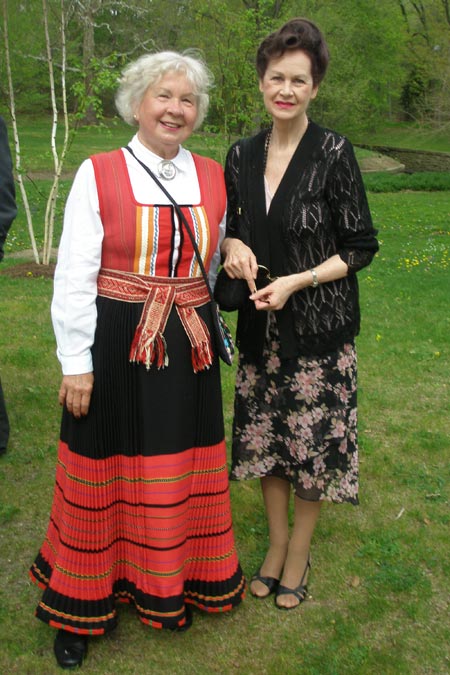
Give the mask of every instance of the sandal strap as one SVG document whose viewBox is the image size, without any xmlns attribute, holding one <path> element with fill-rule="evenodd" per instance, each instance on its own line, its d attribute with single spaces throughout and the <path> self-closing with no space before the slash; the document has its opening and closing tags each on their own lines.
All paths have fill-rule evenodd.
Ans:
<svg viewBox="0 0 450 675">
<path fill-rule="evenodd" d="M 270 594 L 276 589 L 277 589 L 279 585 L 279 580 L 273 577 L 260 575 L 258 570 L 257 574 L 256 572 L 251 579 L 251 583 L 254 581 L 258 581 L 265 585 L 269 590 Z"/>
<path fill-rule="evenodd" d="M 299 601 L 299 603 L 303 602 L 307 596 L 307 585 L 299 585 L 296 589 L 292 589 L 280 584 L 277 590 L 277 597 L 284 595 L 289 595 L 287 594 L 294 595 Z"/>
<path fill-rule="evenodd" d="M 308 559 L 301 579 L 299 584 L 296 588 L 292 589 L 281 584 L 279 584 L 277 589 L 276 596 L 277 598 L 282 595 L 292 595 L 298 600 L 300 605 L 306 599 L 307 595 L 307 586 L 304 582 L 307 573 L 311 566 L 310 560 L 310 556 L 308 554 Z M 282 607 L 284 606 L 276 605 L 281 609 L 292 609 L 296 606 L 289 608 Z"/>
</svg>

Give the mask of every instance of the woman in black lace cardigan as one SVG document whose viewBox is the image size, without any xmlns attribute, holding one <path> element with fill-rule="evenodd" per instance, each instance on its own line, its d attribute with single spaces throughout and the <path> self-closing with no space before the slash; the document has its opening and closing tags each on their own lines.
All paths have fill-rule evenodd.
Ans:
<svg viewBox="0 0 450 675">
<path fill-rule="evenodd" d="M 282 609 L 296 608 L 306 597 L 310 558 L 310 545 L 322 501 L 358 503 L 358 455 L 356 417 L 356 356 L 354 340 L 359 331 L 360 317 L 356 272 L 371 263 L 378 246 L 358 165 L 349 140 L 312 122 L 307 115 L 308 104 L 315 98 L 329 62 L 328 48 L 317 26 L 305 19 L 293 19 L 262 42 L 256 55 L 259 86 L 272 121 L 270 129 L 235 144 L 228 153 L 226 170 L 229 210 L 226 237 L 222 246 L 225 270 L 230 277 L 246 279 L 251 293 L 245 307 L 239 311 L 237 337 L 240 354 L 236 385 L 231 478 L 238 480 L 260 477 L 269 528 L 269 546 L 264 561 L 250 583 L 251 594 L 261 599 L 274 592 L 276 606 Z M 294 496 L 294 523 L 290 533 L 287 518 L 292 485 Z"/>
</svg>

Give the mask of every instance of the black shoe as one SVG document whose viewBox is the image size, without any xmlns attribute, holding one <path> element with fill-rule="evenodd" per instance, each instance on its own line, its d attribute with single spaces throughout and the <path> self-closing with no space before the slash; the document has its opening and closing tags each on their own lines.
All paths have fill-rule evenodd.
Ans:
<svg viewBox="0 0 450 675">
<path fill-rule="evenodd" d="M 260 576 L 260 570 L 257 571 L 251 579 L 250 584 L 254 581 L 258 581 L 264 585 L 268 588 L 268 592 L 264 595 L 258 595 L 254 593 L 250 590 L 252 596 L 258 599 L 264 599 L 268 597 L 277 590 L 279 584 L 279 580 L 273 577 L 265 576 Z"/>
<path fill-rule="evenodd" d="M 185 622 L 183 625 L 172 628 L 170 629 L 174 632 L 186 632 L 192 626 L 193 620 L 193 613 L 191 608 L 188 604 L 185 607 Z"/>
<path fill-rule="evenodd" d="M 88 641 L 88 637 L 67 631 L 63 630 L 58 630 L 57 634 L 54 641 L 54 652 L 59 666 L 65 669 L 73 668 L 81 665 L 87 653 Z"/>
<path fill-rule="evenodd" d="M 307 573 L 311 567 L 310 560 L 308 555 L 308 560 L 299 585 L 294 589 L 289 588 L 279 583 L 275 598 L 275 604 L 278 609 L 283 610 L 289 610 L 297 608 L 301 604 L 306 600 L 307 596 L 307 586 L 304 582 Z M 289 595 L 289 594 L 293 595 L 298 601 L 298 603 L 290 607 L 284 606 L 277 603 L 277 598 L 282 595 Z"/>
</svg>

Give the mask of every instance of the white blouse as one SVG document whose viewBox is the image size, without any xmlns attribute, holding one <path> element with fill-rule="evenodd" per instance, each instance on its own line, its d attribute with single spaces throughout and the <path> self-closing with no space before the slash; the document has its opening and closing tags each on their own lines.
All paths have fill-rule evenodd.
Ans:
<svg viewBox="0 0 450 675">
<path fill-rule="evenodd" d="M 97 277 L 101 262 L 103 229 L 100 217 L 99 203 L 92 162 L 88 158 L 81 165 L 76 174 L 65 208 L 63 231 L 60 242 L 54 280 L 54 292 L 51 310 L 53 325 L 57 343 L 57 354 L 64 375 L 80 374 L 92 371 L 91 347 L 94 340 L 97 317 L 96 303 L 97 291 Z M 181 204 L 197 204 L 200 200 L 200 190 L 193 158 L 190 152 L 181 147 L 173 161 L 177 170 L 175 178 L 167 183 L 167 188 L 177 202 Z M 137 202 L 145 204 L 170 204 L 168 200 L 151 178 L 127 150 L 123 150 L 134 195 Z M 157 174 L 157 167 L 162 158 L 149 151 L 135 135 L 129 144 L 136 156 Z M 209 276 L 210 284 L 213 289 L 220 260 L 220 245 L 225 235 L 225 212 L 220 223 L 219 242 L 211 262 Z"/>
</svg>

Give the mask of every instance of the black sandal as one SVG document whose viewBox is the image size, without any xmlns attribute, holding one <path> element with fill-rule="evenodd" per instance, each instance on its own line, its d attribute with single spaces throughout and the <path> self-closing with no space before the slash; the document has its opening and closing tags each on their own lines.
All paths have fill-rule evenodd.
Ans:
<svg viewBox="0 0 450 675">
<path fill-rule="evenodd" d="M 250 586 L 253 581 L 258 581 L 267 587 L 269 591 L 268 593 L 262 596 L 254 593 L 250 590 L 252 596 L 258 599 L 264 599 L 270 596 L 274 592 L 278 589 L 279 585 L 279 580 L 273 577 L 265 576 L 260 576 L 260 569 L 251 577 Z"/>
<path fill-rule="evenodd" d="M 278 587 L 275 598 L 275 604 L 278 609 L 283 610 L 289 610 L 297 608 L 299 605 L 307 599 L 307 585 L 303 583 L 306 575 L 308 571 L 311 567 L 310 561 L 310 557 L 308 555 L 308 560 L 299 585 L 294 589 L 289 588 L 281 584 L 278 585 Z M 292 595 L 297 598 L 299 602 L 291 607 L 280 605 L 276 601 L 279 596 L 288 594 Z"/>
</svg>

